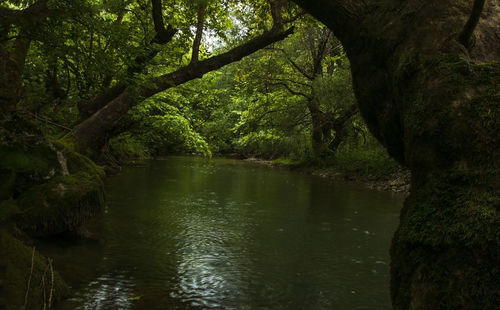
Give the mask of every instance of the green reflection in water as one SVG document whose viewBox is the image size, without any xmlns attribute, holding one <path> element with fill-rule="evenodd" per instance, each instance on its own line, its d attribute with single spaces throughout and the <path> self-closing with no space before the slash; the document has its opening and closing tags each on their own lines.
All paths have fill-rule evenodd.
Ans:
<svg viewBox="0 0 500 310">
<path fill-rule="evenodd" d="M 120 174 L 109 179 L 107 184 L 108 200 L 105 212 L 95 225 L 102 240 L 98 242 L 48 249 L 56 258 L 56 264 L 74 286 L 74 296 L 63 305 L 61 309 L 390 309 L 389 288 L 389 261 L 388 252 L 391 236 L 396 227 L 402 197 L 366 189 L 358 186 L 232 160 L 173 157 L 162 161 L 151 161 L 146 168 L 127 168 Z"/>
</svg>

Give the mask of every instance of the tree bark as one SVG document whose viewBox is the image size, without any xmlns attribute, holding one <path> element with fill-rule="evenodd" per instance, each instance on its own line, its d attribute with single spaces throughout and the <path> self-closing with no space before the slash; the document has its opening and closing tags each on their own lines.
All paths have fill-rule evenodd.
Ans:
<svg viewBox="0 0 500 310">
<path fill-rule="evenodd" d="M 195 38 L 193 42 L 192 50 L 191 63 L 194 63 L 199 61 L 199 55 L 201 42 L 204 28 L 206 10 L 207 8 L 207 2 L 201 2 L 198 9 L 197 24 L 195 36 Z"/>
<path fill-rule="evenodd" d="M 499 277 L 500 235 L 499 203 L 500 199 L 500 132 L 498 122 L 500 118 L 500 45 L 499 35 L 500 5 L 498 1 L 488 0 L 479 14 L 480 0 L 405 1 L 297 0 L 295 1 L 328 26 L 341 41 L 350 60 L 354 87 L 360 110 L 370 130 L 394 158 L 412 170 L 412 189 L 401 213 L 400 224 L 393 239 L 391 250 L 391 295 L 394 309 L 496 309 L 500 303 Z"/>
</svg>

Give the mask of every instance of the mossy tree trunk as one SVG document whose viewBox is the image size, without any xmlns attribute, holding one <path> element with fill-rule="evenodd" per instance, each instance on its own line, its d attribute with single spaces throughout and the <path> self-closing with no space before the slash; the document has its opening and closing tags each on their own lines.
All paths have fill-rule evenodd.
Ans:
<svg viewBox="0 0 500 310">
<path fill-rule="evenodd" d="M 354 87 L 361 112 L 371 131 L 386 148 L 393 157 L 412 170 L 412 190 L 401 213 L 400 224 L 393 240 L 391 251 L 391 292 L 394 309 L 496 309 L 500 303 L 499 279 L 500 239 L 500 223 L 498 213 L 500 206 L 500 132 L 499 128 L 500 110 L 500 2 L 493 0 L 460 0 L 424 1 L 418 0 L 360 1 L 296 0 L 299 4 L 330 27 L 343 44 L 351 62 Z"/>
</svg>

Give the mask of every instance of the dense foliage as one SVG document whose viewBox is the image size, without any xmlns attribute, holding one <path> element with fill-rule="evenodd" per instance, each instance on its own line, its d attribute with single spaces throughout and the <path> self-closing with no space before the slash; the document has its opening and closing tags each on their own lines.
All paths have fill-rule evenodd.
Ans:
<svg viewBox="0 0 500 310">
<path fill-rule="evenodd" d="M 304 14 L 296 7 L 284 1 L 255 1 L 248 3 L 237 1 L 139 1 L 121 0 L 97 1 L 6 1 L 1 4 L 4 13 L 36 11 L 40 18 L 31 16 L 2 24 L 2 48 L 4 57 L 19 57 L 11 73 L 14 77 L 7 81 L 18 90 L 4 97 L 16 107 L 6 110 L 7 115 L 13 111 L 35 123 L 46 134 L 58 139 L 74 132 L 86 124 L 94 113 L 114 109 L 107 106 L 125 96 L 138 103 L 127 103 L 126 114 L 107 115 L 102 119 L 115 119 L 110 127 L 98 135 L 103 142 L 98 144 L 100 152 L 119 161 L 178 153 L 194 153 L 210 156 L 214 154 L 238 154 L 243 157 L 256 157 L 322 164 L 338 164 L 348 170 L 364 171 L 368 168 L 355 168 L 359 161 L 351 165 L 350 157 L 364 157 L 368 162 L 361 167 L 369 166 L 373 156 L 393 171 L 395 166 L 370 135 L 358 114 L 352 87 L 349 62 L 340 43 L 327 28 Z M 228 53 L 268 30 L 278 31 L 290 25 L 295 27 L 294 34 L 283 41 L 268 45 L 240 61 L 210 73 L 201 73 L 202 79 L 189 78 L 178 87 L 162 86 L 164 91 L 145 92 L 158 87 L 158 79 L 186 68 L 194 72 L 199 61 Z"/>
</svg>

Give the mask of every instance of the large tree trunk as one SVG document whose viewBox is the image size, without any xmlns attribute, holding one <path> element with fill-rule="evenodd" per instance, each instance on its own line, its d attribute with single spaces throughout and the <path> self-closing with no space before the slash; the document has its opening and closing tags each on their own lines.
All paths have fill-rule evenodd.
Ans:
<svg viewBox="0 0 500 310">
<path fill-rule="evenodd" d="M 400 224 L 393 240 L 391 251 L 391 292 L 394 309 L 496 309 L 500 303 L 500 222 L 498 214 L 500 205 L 500 86 L 500 3 L 495 0 L 456 0 L 358 1 L 296 0 L 299 4 L 330 27 L 343 44 L 351 62 L 354 86 L 360 109 L 371 131 L 397 160 L 411 169 L 413 175 L 411 193 L 401 213 Z"/>
</svg>

